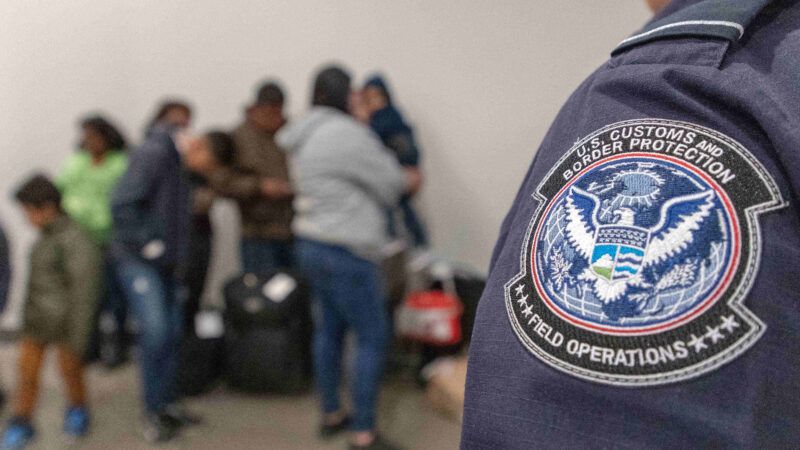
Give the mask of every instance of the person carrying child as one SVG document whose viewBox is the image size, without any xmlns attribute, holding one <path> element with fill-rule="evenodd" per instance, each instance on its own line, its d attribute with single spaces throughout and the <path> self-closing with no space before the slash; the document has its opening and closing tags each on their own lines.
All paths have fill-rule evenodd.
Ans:
<svg viewBox="0 0 800 450">
<path fill-rule="evenodd" d="M 39 376 L 47 348 L 54 345 L 58 352 L 58 364 L 66 387 L 67 405 L 64 421 L 64 433 L 73 438 L 80 438 L 88 432 L 90 421 L 84 381 L 82 356 L 90 337 L 94 312 L 98 303 L 103 262 L 99 249 L 87 235 L 65 214 L 60 205 L 61 196 L 57 188 L 46 176 L 36 175 L 24 183 L 16 193 L 16 198 L 23 208 L 28 220 L 41 233 L 30 254 L 30 270 L 19 351 L 19 371 L 13 416 L 3 437 L 2 449 L 19 449 L 24 447 L 34 438 L 33 413 L 39 390 Z"/>
</svg>

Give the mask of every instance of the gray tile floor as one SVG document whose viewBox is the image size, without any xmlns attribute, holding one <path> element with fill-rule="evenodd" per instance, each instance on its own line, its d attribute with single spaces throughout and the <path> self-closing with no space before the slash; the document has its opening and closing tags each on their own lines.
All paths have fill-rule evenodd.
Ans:
<svg viewBox="0 0 800 450">
<path fill-rule="evenodd" d="M 206 424 L 188 430 L 172 443 L 157 447 L 161 449 L 325 449 L 346 448 L 345 438 L 323 443 L 317 440 L 314 435 L 318 418 L 314 398 L 310 395 L 291 397 L 252 397 L 230 392 L 221 388 L 205 396 L 188 401 L 187 405 L 194 411 L 203 415 Z M 77 444 L 69 444 L 61 435 L 61 419 L 63 404 L 60 381 L 55 368 L 54 355 L 51 351 L 42 381 L 43 386 L 38 408 L 36 421 L 38 436 L 33 449 L 83 448 L 88 449 L 149 449 L 138 437 L 139 409 L 137 372 L 133 364 L 110 373 L 95 367 L 89 369 L 87 377 L 91 396 L 94 422 L 91 435 Z M 395 381 L 388 384 L 383 391 L 379 418 L 382 432 L 392 441 L 409 449 L 453 449 L 458 447 L 460 428 L 458 424 L 440 416 L 427 405 L 421 392 L 410 383 Z M 15 375 L 16 355 L 15 347 L 10 343 L 0 343 L 0 378 L 7 391 L 12 388 Z M 9 413 L 6 407 L 2 417 L 4 425 Z"/>
</svg>

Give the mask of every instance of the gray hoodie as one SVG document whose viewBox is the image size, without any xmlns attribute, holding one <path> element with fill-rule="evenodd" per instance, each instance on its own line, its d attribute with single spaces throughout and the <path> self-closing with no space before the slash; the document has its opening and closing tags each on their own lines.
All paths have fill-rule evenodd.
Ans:
<svg viewBox="0 0 800 450">
<path fill-rule="evenodd" d="M 276 143 L 289 154 L 289 166 L 296 194 L 293 232 L 299 237 L 345 247 L 357 255 L 374 260 L 378 258 L 382 247 L 388 242 L 386 209 L 395 206 L 406 188 L 405 174 L 396 159 L 367 127 L 341 111 L 329 107 L 315 106 L 306 117 L 283 128 L 276 136 Z"/>
</svg>

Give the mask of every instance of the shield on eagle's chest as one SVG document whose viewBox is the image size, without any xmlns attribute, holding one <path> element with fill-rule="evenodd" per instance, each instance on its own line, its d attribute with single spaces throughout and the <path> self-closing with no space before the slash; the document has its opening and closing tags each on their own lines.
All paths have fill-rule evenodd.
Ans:
<svg viewBox="0 0 800 450">
<path fill-rule="evenodd" d="M 592 271 L 597 275 L 608 280 L 621 280 L 630 278 L 638 274 L 642 264 L 649 239 L 649 230 L 640 227 L 621 225 L 606 225 L 599 227 L 595 237 L 595 241 L 590 264 Z"/>
</svg>

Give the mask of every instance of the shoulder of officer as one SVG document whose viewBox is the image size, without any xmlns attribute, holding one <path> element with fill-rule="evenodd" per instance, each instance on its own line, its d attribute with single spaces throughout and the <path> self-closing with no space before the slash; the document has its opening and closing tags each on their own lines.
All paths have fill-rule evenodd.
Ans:
<svg viewBox="0 0 800 450">
<path fill-rule="evenodd" d="M 674 1 L 658 14 L 643 28 L 631 36 L 625 39 L 613 50 L 612 55 L 616 55 L 629 49 L 640 45 L 661 39 L 683 37 L 710 38 L 736 42 L 743 38 L 748 27 L 764 9 L 771 3 L 776 3 L 770 0 L 731 1 L 729 0 L 702 0 L 694 3 L 688 2 Z"/>
</svg>

